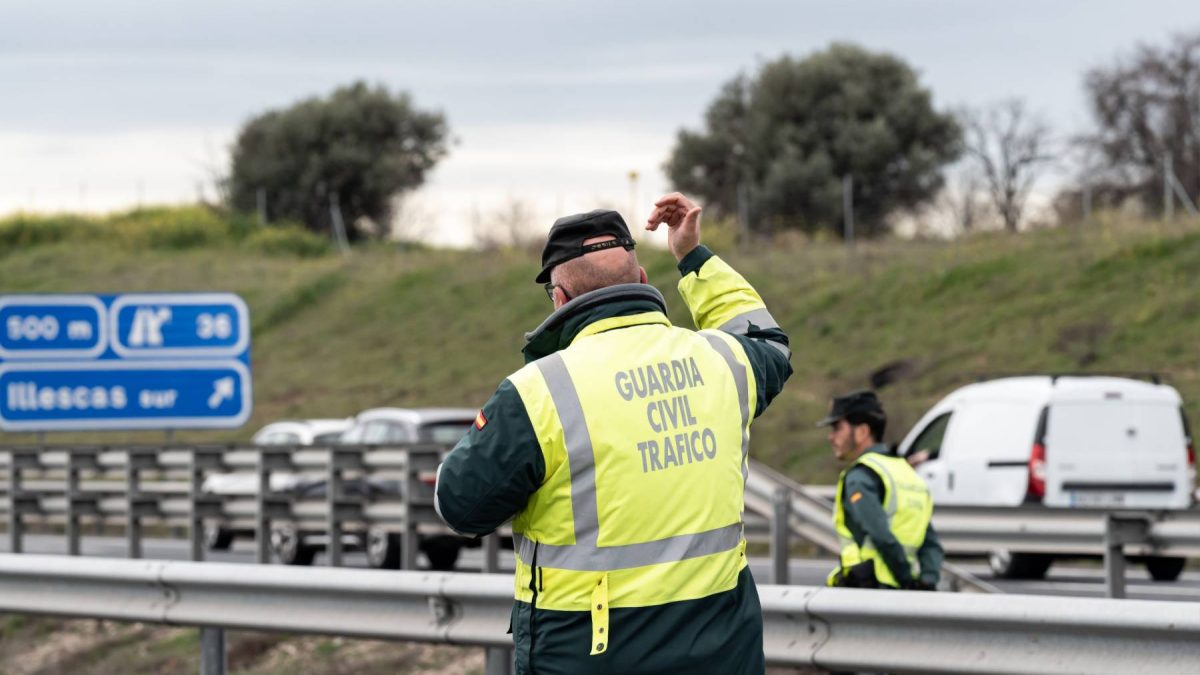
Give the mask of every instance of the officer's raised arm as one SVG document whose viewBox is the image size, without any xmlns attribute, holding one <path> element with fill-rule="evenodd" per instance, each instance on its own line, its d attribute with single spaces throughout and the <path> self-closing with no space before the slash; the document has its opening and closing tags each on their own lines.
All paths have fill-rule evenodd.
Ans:
<svg viewBox="0 0 1200 675">
<path fill-rule="evenodd" d="M 791 374 L 789 340 L 757 292 L 742 276 L 701 243 L 700 226 L 701 209 L 684 195 L 675 192 L 656 201 L 645 228 L 654 232 L 664 222 L 668 228 L 668 246 L 677 259 L 681 278 L 679 290 L 692 315 L 698 329 L 716 329 L 733 335 L 743 347 L 752 366 L 757 394 L 755 416 L 763 412 Z"/>
</svg>

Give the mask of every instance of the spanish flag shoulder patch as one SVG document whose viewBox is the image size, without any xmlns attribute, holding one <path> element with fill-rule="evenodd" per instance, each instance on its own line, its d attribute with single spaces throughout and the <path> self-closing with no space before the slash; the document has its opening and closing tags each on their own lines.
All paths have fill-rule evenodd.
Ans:
<svg viewBox="0 0 1200 675">
<path fill-rule="evenodd" d="M 477 430 L 482 430 L 486 425 L 488 421 L 481 408 L 475 419 L 474 425 Z"/>
<path fill-rule="evenodd" d="M 860 491 L 856 491 L 851 495 L 849 499 L 851 503 L 857 503 L 861 499 L 863 495 Z"/>
</svg>

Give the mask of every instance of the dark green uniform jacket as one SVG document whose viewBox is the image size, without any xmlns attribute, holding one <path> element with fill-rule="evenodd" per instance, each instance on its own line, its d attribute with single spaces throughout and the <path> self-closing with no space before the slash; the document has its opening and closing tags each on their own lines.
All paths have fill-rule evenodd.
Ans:
<svg viewBox="0 0 1200 675">
<path fill-rule="evenodd" d="M 857 545 L 862 546 L 866 538 L 870 538 L 895 578 L 902 586 L 913 581 L 903 547 L 889 529 L 888 519 L 883 507 L 884 487 L 878 475 L 867 466 L 856 465 L 847 470 L 843 488 L 842 503 L 846 513 L 845 522 Z M 944 557 L 942 547 L 931 523 L 927 528 L 924 542 L 917 553 L 920 570 L 920 580 L 934 586 L 938 582 Z M 888 455 L 889 451 L 885 444 L 877 444 L 864 451 Z M 863 497 L 857 500 L 847 499 L 856 492 L 861 492 Z"/>
<path fill-rule="evenodd" d="M 624 675 L 639 673 L 763 673 L 762 616 L 755 584 L 747 567 L 733 589 L 698 599 L 653 606 L 612 609 L 611 622 L 628 628 L 613 636 L 608 650 L 595 656 L 586 656 L 592 638 L 590 613 L 546 610 L 521 601 L 514 602 L 512 625 L 519 673 L 617 673 Z M 544 457 L 523 404 L 512 383 L 506 379 L 481 411 L 487 423 L 474 426 L 440 467 L 437 485 L 437 503 L 440 515 L 457 532 L 472 535 L 489 534 L 523 508 L 544 480 Z M 667 311 L 660 294 L 652 287 L 625 293 L 594 292 L 602 298 L 591 302 L 587 293 L 562 308 L 527 339 L 524 355 L 527 363 L 566 348 L 585 326 L 608 317 Z M 757 391 L 756 417 L 778 393 L 792 371 L 786 355 L 787 336 L 778 328 L 765 329 L 751 325 L 744 335 L 736 335 L 753 367 Z M 697 272 L 714 255 L 702 245 L 679 262 L 681 275 Z"/>
</svg>

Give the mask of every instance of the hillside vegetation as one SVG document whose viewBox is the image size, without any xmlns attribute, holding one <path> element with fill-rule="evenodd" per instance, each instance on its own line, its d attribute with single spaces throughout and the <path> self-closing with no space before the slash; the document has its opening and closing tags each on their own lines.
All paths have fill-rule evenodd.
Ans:
<svg viewBox="0 0 1200 675">
<path fill-rule="evenodd" d="M 752 454 L 803 481 L 830 482 L 836 474 L 821 430 L 813 428 L 832 393 L 869 386 L 871 374 L 882 370 L 893 381 L 879 390 L 892 419 L 889 438 L 896 441 L 939 396 L 983 373 L 1055 371 L 1159 371 L 1181 390 L 1193 420 L 1200 409 L 1200 376 L 1197 371 L 1200 301 L 1192 282 L 1200 269 L 1200 226 L 1118 221 L 1110 218 L 1087 226 L 1011 235 L 982 234 L 951 242 L 876 242 L 849 250 L 839 244 L 776 242 L 741 251 L 717 250 L 757 287 L 792 340 L 794 376 L 783 394 L 756 424 Z M 258 426 L 281 417 L 347 416 L 373 406 L 481 405 L 504 376 L 521 365 L 522 334 L 536 326 L 552 308 L 535 283 L 536 255 L 526 252 L 481 253 L 373 245 L 342 258 L 317 238 L 294 229 L 264 229 L 247 220 L 189 207 L 136 211 L 102 219 L 19 216 L 0 221 L 0 289 L 5 292 L 233 291 L 251 307 L 255 408 L 251 423 L 236 432 L 182 432 L 180 440 L 245 440 Z M 675 323 L 692 325 L 677 292 L 673 258 L 645 246 L 638 252 L 653 282 L 665 293 Z M 162 440 L 161 434 L 107 434 L 49 436 L 70 441 Z M 30 435 L 2 434 L 4 442 L 28 441 Z"/>
</svg>

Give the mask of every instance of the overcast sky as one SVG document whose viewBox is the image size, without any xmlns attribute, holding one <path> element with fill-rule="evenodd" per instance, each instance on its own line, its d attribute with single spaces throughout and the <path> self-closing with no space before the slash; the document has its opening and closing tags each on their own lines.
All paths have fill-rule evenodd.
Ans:
<svg viewBox="0 0 1200 675">
<path fill-rule="evenodd" d="M 941 108 L 1023 96 L 1064 134 L 1081 131 L 1089 124 L 1081 86 L 1083 71 L 1130 53 L 1139 42 L 1163 43 L 1172 31 L 1200 29 L 1198 0 L 959 0 L 901 0 L 605 2 L 285 1 L 0 0 L 0 214 L 16 210 L 105 210 L 145 203 L 192 200 L 202 188 L 211 197 L 211 171 L 224 169 L 235 132 L 249 117 L 361 78 L 411 92 L 418 106 L 444 111 L 457 142 L 411 207 L 442 241 L 465 241 L 472 210 L 486 213 L 514 198 L 532 206 L 540 220 L 601 205 L 630 210 L 629 171 L 639 171 L 639 208 L 667 187 L 661 168 L 679 128 L 698 128 L 704 111 L 724 81 L 783 54 L 802 56 L 840 40 L 898 54 L 915 68 Z"/>
</svg>

